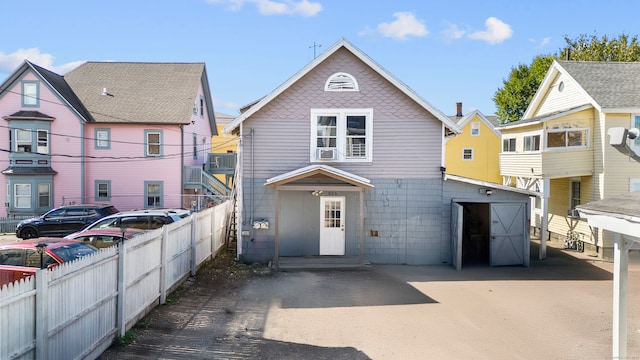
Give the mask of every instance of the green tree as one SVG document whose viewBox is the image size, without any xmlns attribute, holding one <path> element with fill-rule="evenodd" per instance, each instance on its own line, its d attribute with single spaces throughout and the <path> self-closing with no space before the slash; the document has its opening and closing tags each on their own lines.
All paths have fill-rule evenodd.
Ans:
<svg viewBox="0 0 640 360">
<path fill-rule="evenodd" d="M 503 87 L 497 90 L 493 98 L 497 108 L 497 118 L 503 122 L 509 122 L 521 119 L 553 61 L 554 60 L 589 61 L 616 61 L 623 62 L 640 61 L 640 46 L 637 36 L 630 37 L 624 33 L 616 38 L 611 39 L 605 35 L 601 39 L 596 35 L 587 36 L 583 34 L 572 40 L 565 35 L 564 39 L 567 45 L 554 54 L 536 56 L 530 65 L 522 64 L 512 68 L 508 79 L 503 80 Z"/>
</svg>

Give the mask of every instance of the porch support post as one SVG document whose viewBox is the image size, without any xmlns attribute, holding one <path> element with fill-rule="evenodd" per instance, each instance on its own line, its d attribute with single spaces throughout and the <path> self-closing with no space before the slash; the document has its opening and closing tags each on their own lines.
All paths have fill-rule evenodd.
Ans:
<svg viewBox="0 0 640 360">
<path fill-rule="evenodd" d="M 549 178 L 542 178 L 542 196 L 541 200 L 542 214 L 541 226 L 540 231 L 540 238 L 539 259 L 542 260 L 546 259 L 547 235 L 548 213 L 548 201 L 550 193 L 550 182 Z"/>
<path fill-rule="evenodd" d="M 359 188 L 359 261 L 360 265 L 364 265 L 364 260 L 363 256 L 364 250 L 364 205 L 363 192 L 363 188 Z"/>
<path fill-rule="evenodd" d="M 275 205 L 274 232 L 274 267 L 275 271 L 279 271 L 279 224 L 280 202 L 280 198 L 279 194 L 280 190 L 280 186 L 275 186 L 275 197 L 274 201 Z"/>
<path fill-rule="evenodd" d="M 627 358 L 627 293 L 628 273 L 629 245 L 620 233 L 614 233 L 614 267 L 613 290 L 613 330 L 612 359 L 623 359 Z"/>
</svg>

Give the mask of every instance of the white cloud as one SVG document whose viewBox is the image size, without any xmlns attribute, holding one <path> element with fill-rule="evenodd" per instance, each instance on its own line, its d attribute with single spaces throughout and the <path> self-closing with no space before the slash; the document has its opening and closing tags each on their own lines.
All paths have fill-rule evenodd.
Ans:
<svg viewBox="0 0 640 360">
<path fill-rule="evenodd" d="M 53 66 L 53 55 L 39 52 L 41 51 L 37 48 L 31 48 L 27 49 L 19 49 L 13 53 L 7 54 L 0 52 L 0 71 L 12 72 L 23 63 L 25 59 L 37 65 L 61 75 L 62 75 L 82 64 L 85 61 L 77 61 L 57 66 Z"/>
<path fill-rule="evenodd" d="M 377 30 L 386 37 L 389 37 L 399 39 L 404 39 L 409 36 L 427 36 L 429 33 L 423 21 L 419 20 L 410 12 L 397 12 L 392 15 L 397 19 L 395 21 L 388 23 L 382 23 L 377 26 Z"/>
<path fill-rule="evenodd" d="M 486 29 L 483 31 L 479 31 L 469 34 L 468 37 L 472 39 L 484 41 L 490 44 L 498 44 L 511 37 L 513 33 L 513 31 L 509 25 L 494 17 L 489 17 L 485 22 Z"/>
<path fill-rule="evenodd" d="M 245 3 L 251 3 L 256 5 L 260 14 L 269 16 L 272 15 L 299 15 L 307 17 L 315 16 L 321 11 L 323 10 L 323 6 L 318 2 L 311 2 L 308 0 L 302 0 L 298 1 L 292 0 L 280 0 L 276 1 L 270 0 L 205 0 L 209 3 L 216 4 L 222 4 L 226 5 L 226 9 L 232 11 L 239 11 Z"/>
<path fill-rule="evenodd" d="M 459 29 L 457 25 L 455 24 L 445 22 L 446 27 L 443 31 L 443 33 L 446 39 L 452 40 L 456 40 L 462 38 L 466 33 L 466 31 L 464 30 Z"/>
<path fill-rule="evenodd" d="M 540 42 L 539 47 L 541 48 L 549 44 L 551 39 L 550 37 L 546 37 Z"/>
</svg>

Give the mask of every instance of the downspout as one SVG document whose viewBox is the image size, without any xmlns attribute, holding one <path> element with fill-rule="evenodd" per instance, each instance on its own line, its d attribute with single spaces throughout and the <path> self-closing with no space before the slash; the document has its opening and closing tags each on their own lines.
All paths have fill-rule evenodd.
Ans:
<svg viewBox="0 0 640 360">
<path fill-rule="evenodd" d="M 181 123 L 179 126 L 180 127 L 181 137 L 181 155 L 180 159 L 181 169 L 180 193 L 180 198 L 179 200 L 181 205 L 184 205 L 183 197 L 185 186 L 185 182 L 184 182 L 186 174 L 185 170 L 184 161 L 184 127 Z"/>
<path fill-rule="evenodd" d="M 80 125 L 81 135 L 80 139 L 81 143 L 81 159 L 83 159 L 80 164 L 81 170 L 80 168 L 81 176 L 81 195 L 82 203 L 87 203 L 86 198 L 86 175 L 85 170 L 86 172 L 85 165 L 85 143 L 84 128 L 84 124 L 81 120 Z M 64 200 L 63 203 L 64 206 Z"/>
<path fill-rule="evenodd" d="M 251 198 L 250 209 L 251 209 L 249 225 L 252 225 L 254 220 L 254 214 L 255 210 L 254 205 L 255 184 L 254 159 L 254 129 L 250 127 L 251 149 L 251 179 L 252 177 L 251 186 L 252 186 L 251 193 Z M 251 226 L 252 230 L 254 228 Z"/>
<path fill-rule="evenodd" d="M 244 162 L 243 158 L 244 136 L 244 130 L 243 125 L 241 122 L 239 133 L 239 142 L 237 158 L 237 165 L 238 169 L 236 172 L 236 177 L 233 181 L 233 185 L 236 189 L 237 213 L 237 219 L 236 219 L 238 227 L 236 236 L 237 238 L 236 260 L 238 260 L 242 254 L 244 232 L 243 230 L 244 218 L 243 214 L 244 210 L 244 193 L 243 176 L 244 172 L 243 166 Z M 232 211 L 236 211 L 235 205 Z"/>
</svg>

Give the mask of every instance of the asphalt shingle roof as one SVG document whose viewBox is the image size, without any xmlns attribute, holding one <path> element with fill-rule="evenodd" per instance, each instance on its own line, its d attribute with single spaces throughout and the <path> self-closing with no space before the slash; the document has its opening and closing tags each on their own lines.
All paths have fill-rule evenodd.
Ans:
<svg viewBox="0 0 640 360">
<path fill-rule="evenodd" d="M 97 122 L 124 123 L 151 123 L 188 124 L 205 69 L 205 63 L 145 63 L 123 62 L 86 62 L 63 77 Z M 102 95 L 105 88 L 108 95 Z"/>
<path fill-rule="evenodd" d="M 558 61 L 561 67 L 565 69 L 596 102 L 603 108 L 616 108 L 637 107 L 640 103 L 640 62 L 598 62 L 576 61 Z"/>
</svg>

